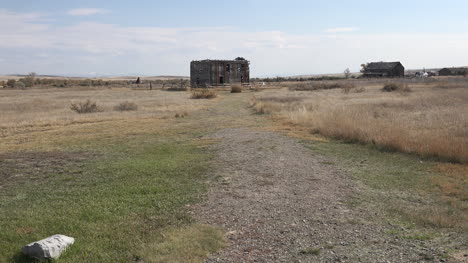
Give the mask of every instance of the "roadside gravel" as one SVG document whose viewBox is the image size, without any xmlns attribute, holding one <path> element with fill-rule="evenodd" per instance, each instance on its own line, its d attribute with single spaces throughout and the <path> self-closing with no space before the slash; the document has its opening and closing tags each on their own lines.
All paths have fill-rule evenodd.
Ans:
<svg viewBox="0 0 468 263">
<path fill-rule="evenodd" d="M 354 194 L 359 191 L 358 187 L 346 172 L 337 167 L 330 161 L 306 148 L 296 140 L 277 133 L 244 128 L 227 128 L 210 135 L 206 139 L 218 139 L 219 143 L 212 146 L 216 154 L 212 164 L 213 179 L 204 202 L 192 207 L 192 213 L 201 222 L 222 227 L 226 232 L 228 247 L 207 259 L 206 262 L 440 262 L 445 262 L 443 248 L 434 245 L 430 239 L 425 241 L 401 239 L 388 233 L 395 227 L 375 222 L 378 212 L 360 206 L 359 209 L 353 209 L 345 203 Z"/>
</svg>

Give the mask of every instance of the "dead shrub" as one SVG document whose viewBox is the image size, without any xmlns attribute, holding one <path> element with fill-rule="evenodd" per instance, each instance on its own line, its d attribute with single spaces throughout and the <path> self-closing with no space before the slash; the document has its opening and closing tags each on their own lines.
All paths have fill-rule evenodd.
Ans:
<svg viewBox="0 0 468 263">
<path fill-rule="evenodd" d="M 26 89 L 26 85 L 21 81 L 17 81 L 14 87 L 17 88 L 22 89 Z"/>
<path fill-rule="evenodd" d="M 188 89 L 187 87 L 183 86 L 173 86 L 166 89 L 168 91 L 187 91 Z"/>
<path fill-rule="evenodd" d="M 242 87 L 239 85 L 234 85 L 232 86 L 231 87 L 231 93 L 241 93 L 242 91 Z"/>
<path fill-rule="evenodd" d="M 16 80 L 14 79 L 8 79 L 7 83 L 6 81 L 6 86 L 10 88 L 14 88 L 16 84 Z"/>
<path fill-rule="evenodd" d="M 215 98 L 217 97 L 217 93 L 216 90 L 210 89 L 204 88 L 206 89 L 196 89 L 192 90 L 192 93 L 191 98 L 194 99 L 210 99 Z"/>
<path fill-rule="evenodd" d="M 386 83 L 382 89 L 383 92 L 391 92 L 395 91 L 402 92 L 411 92 L 411 90 L 408 84 L 396 83 Z"/>
<path fill-rule="evenodd" d="M 119 111 L 136 111 L 138 108 L 137 104 L 136 104 L 132 102 L 125 101 L 125 102 L 120 103 L 114 107 L 114 110 Z"/>
<path fill-rule="evenodd" d="M 101 112 L 103 111 L 99 106 L 98 107 L 96 102 L 93 102 L 89 99 L 84 102 L 71 103 L 70 109 L 80 114 Z"/>
<path fill-rule="evenodd" d="M 174 117 L 177 118 L 183 118 L 189 115 L 187 112 L 183 112 L 181 113 L 176 113 Z"/>
</svg>

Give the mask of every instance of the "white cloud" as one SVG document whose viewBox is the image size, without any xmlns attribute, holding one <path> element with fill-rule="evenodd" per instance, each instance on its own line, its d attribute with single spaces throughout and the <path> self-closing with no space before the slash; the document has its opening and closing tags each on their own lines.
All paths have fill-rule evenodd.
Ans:
<svg viewBox="0 0 468 263">
<path fill-rule="evenodd" d="M 86 16 L 90 15 L 107 13 L 109 12 L 108 10 L 96 8 L 79 8 L 77 9 L 73 9 L 68 11 L 67 14 L 74 16 Z"/>
<path fill-rule="evenodd" d="M 294 34 L 278 31 L 242 31 L 237 28 L 227 27 L 183 28 L 151 27 L 130 27 L 112 24 L 84 22 L 63 26 L 45 23 L 44 16 L 39 14 L 29 14 L 13 13 L 0 9 L 0 58 L 4 60 L 0 65 L 0 73 L 25 72 L 34 71 L 45 74 L 86 74 L 90 72 L 107 72 L 118 74 L 133 72 L 150 75 L 168 74 L 181 75 L 189 75 L 189 61 L 196 59 L 214 58 L 231 59 L 241 55 L 252 61 L 252 76 L 262 75 L 326 73 L 341 72 L 348 67 L 354 71 L 359 71 L 360 64 L 371 61 L 396 60 L 402 61 L 406 68 L 414 68 L 464 65 L 468 59 L 468 33 L 450 34 L 315 34 Z"/>
<path fill-rule="evenodd" d="M 359 28 L 355 27 L 340 27 L 338 28 L 330 28 L 325 30 L 326 33 L 339 33 L 354 32 L 359 31 Z"/>
</svg>

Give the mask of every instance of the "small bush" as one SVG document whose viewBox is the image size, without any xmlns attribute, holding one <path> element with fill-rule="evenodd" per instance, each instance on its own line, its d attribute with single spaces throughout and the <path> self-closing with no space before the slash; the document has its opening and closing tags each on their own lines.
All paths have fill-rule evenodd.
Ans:
<svg viewBox="0 0 468 263">
<path fill-rule="evenodd" d="M 16 84 L 16 80 L 14 79 L 9 79 L 6 84 L 6 86 L 11 87 L 9 88 L 14 88 Z"/>
<path fill-rule="evenodd" d="M 188 88 L 184 86 L 180 87 L 182 86 L 173 86 L 168 88 L 165 90 L 170 91 L 187 91 L 188 89 Z"/>
<path fill-rule="evenodd" d="M 137 104 L 136 104 L 132 102 L 125 101 L 125 102 L 120 103 L 114 107 L 114 110 L 119 111 L 136 111 L 138 108 Z"/>
<path fill-rule="evenodd" d="M 410 87 L 406 84 L 394 83 L 386 83 L 382 89 L 382 91 L 387 92 L 399 91 L 400 92 L 409 92 L 411 91 Z"/>
<path fill-rule="evenodd" d="M 192 91 L 192 95 L 191 98 L 194 99 L 210 99 L 215 98 L 217 97 L 217 93 L 215 90 L 209 89 L 197 89 Z"/>
<path fill-rule="evenodd" d="M 176 113 L 174 117 L 177 118 L 183 118 L 189 115 L 188 114 L 187 112 L 183 112 L 181 113 Z"/>
<path fill-rule="evenodd" d="M 71 104 L 70 109 L 80 114 L 88 113 L 92 113 L 104 111 L 99 107 L 97 106 L 96 102 L 91 102 L 88 98 L 88 100 L 84 102 L 72 103 Z"/>
<path fill-rule="evenodd" d="M 32 73 L 29 73 L 26 77 L 22 79 L 22 83 L 23 81 L 25 85 L 27 87 L 32 87 L 34 86 L 37 74 L 34 72 L 30 72 Z"/>
<path fill-rule="evenodd" d="M 26 85 L 21 81 L 17 81 L 15 85 L 15 88 L 24 89 L 26 88 Z"/>
<path fill-rule="evenodd" d="M 231 87 L 231 93 L 241 93 L 242 91 L 242 87 L 239 85 L 234 85 L 232 86 Z"/>
</svg>

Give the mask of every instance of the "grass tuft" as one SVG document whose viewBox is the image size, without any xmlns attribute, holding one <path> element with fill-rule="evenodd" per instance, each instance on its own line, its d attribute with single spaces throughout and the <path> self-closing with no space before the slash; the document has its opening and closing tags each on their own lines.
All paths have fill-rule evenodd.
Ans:
<svg viewBox="0 0 468 263">
<path fill-rule="evenodd" d="M 242 86 L 238 85 L 232 85 L 231 88 L 231 93 L 241 93 L 242 91 Z"/>
<path fill-rule="evenodd" d="M 407 92 L 411 92 L 411 89 L 408 84 L 398 83 L 388 83 L 384 85 L 382 89 L 383 92 L 392 92 L 396 91 L 404 93 Z"/>
<path fill-rule="evenodd" d="M 202 262 L 211 253 L 213 253 L 222 248 L 225 247 L 225 240 L 222 230 L 211 226 L 196 224 L 180 228 L 168 230 L 163 234 L 161 239 L 144 245 L 138 256 L 145 262 L 157 263 L 184 262 Z"/>
<path fill-rule="evenodd" d="M 96 102 L 92 102 L 93 101 L 89 100 L 89 99 L 83 102 L 71 103 L 70 108 L 71 110 L 76 112 L 80 114 L 91 113 L 102 112 L 103 110 L 99 107 L 98 107 Z"/>
<path fill-rule="evenodd" d="M 188 87 L 182 86 L 173 86 L 166 89 L 168 91 L 187 91 L 188 89 Z"/>
<path fill-rule="evenodd" d="M 192 93 L 191 98 L 194 99 L 212 99 L 217 97 L 217 91 L 213 89 L 208 89 L 204 88 L 206 89 L 196 89 L 192 90 Z"/>
<path fill-rule="evenodd" d="M 137 104 L 133 102 L 130 102 L 127 101 L 120 103 L 114 107 L 114 110 L 119 111 L 136 111 L 138 108 Z"/>
</svg>

